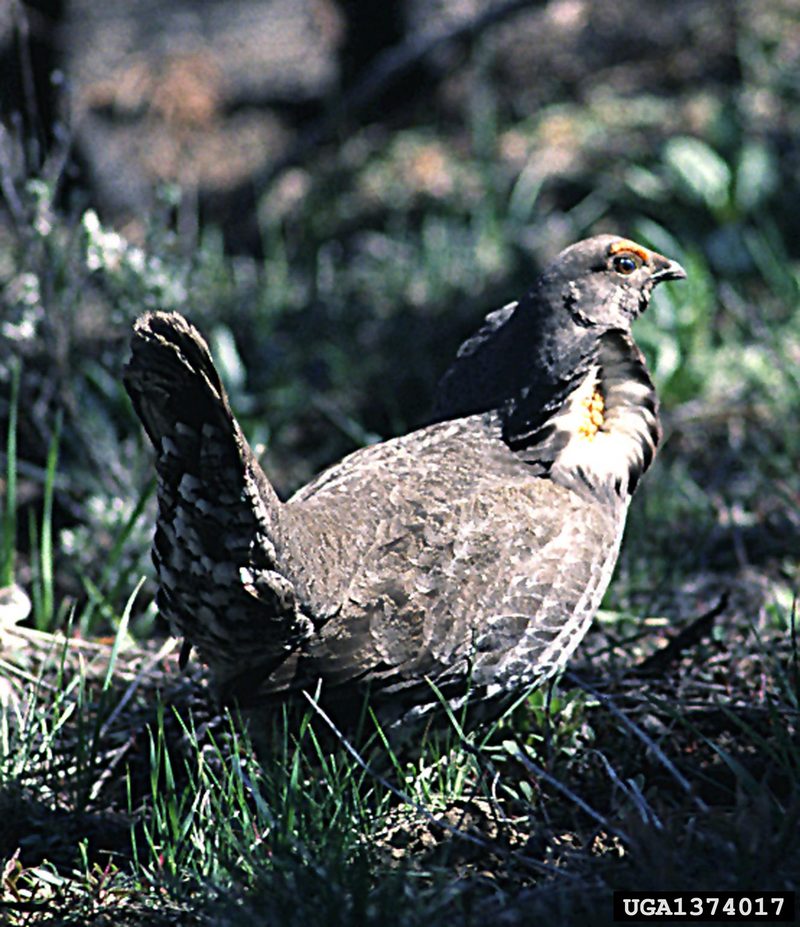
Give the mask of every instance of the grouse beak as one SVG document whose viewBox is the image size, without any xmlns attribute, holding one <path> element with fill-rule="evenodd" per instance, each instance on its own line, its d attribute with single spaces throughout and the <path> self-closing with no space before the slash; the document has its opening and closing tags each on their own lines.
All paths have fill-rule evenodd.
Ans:
<svg viewBox="0 0 800 927">
<path fill-rule="evenodd" d="M 651 277 L 655 283 L 672 280 L 686 279 L 687 275 L 685 269 L 677 261 L 671 260 L 659 254 L 653 254 L 653 260 L 654 272 Z"/>
</svg>

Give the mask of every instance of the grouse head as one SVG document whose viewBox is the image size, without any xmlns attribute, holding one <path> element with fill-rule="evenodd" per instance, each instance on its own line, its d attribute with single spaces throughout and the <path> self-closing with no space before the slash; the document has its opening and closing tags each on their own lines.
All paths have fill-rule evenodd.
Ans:
<svg viewBox="0 0 800 927">
<path fill-rule="evenodd" d="M 577 243 L 562 251 L 542 274 L 530 296 L 541 316 L 546 313 L 553 322 L 564 325 L 563 310 L 577 326 L 595 329 L 628 329 L 632 321 L 646 309 L 655 285 L 663 281 L 685 278 L 686 274 L 680 264 L 627 239 L 612 235 L 600 235 Z"/>
</svg>

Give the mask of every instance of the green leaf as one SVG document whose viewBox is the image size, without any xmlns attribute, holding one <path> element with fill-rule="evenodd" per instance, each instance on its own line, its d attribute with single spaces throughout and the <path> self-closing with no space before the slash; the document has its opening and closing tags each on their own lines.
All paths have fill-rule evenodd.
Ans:
<svg viewBox="0 0 800 927">
<path fill-rule="evenodd" d="M 721 156 L 705 143 L 695 138 L 682 136 L 670 140 L 666 145 L 664 158 L 666 164 L 684 193 L 691 199 L 703 203 L 714 212 L 724 209 L 730 203 L 731 170 Z"/>
<path fill-rule="evenodd" d="M 740 154 L 735 179 L 735 200 L 738 210 L 742 213 L 748 213 L 764 204 L 776 189 L 778 184 L 778 176 L 773 156 L 768 147 L 758 141 L 745 144 Z"/>
</svg>

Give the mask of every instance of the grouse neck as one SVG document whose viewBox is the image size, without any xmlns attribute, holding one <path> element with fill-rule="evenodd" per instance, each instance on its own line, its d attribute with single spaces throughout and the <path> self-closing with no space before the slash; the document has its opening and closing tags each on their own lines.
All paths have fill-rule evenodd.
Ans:
<svg viewBox="0 0 800 927">
<path fill-rule="evenodd" d="M 540 474 L 582 494 L 605 498 L 612 496 L 628 499 L 654 458 L 661 434 L 658 412 L 658 399 L 643 356 L 627 332 L 612 330 L 600 335 L 591 351 L 582 357 L 570 376 L 553 380 L 548 397 L 522 394 L 505 405 L 501 415 L 503 439 L 509 447 Z"/>
<path fill-rule="evenodd" d="M 552 304 L 536 286 L 520 302 L 511 303 L 487 316 L 481 329 L 461 346 L 456 360 L 439 383 L 432 420 L 436 422 L 501 409 L 510 405 L 520 410 L 523 417 L 528 415 L 527 405 L 535 412 L 564 386 L 596 346 L 597 334 L 564 312 L 564 307 Z"/>
</svg>

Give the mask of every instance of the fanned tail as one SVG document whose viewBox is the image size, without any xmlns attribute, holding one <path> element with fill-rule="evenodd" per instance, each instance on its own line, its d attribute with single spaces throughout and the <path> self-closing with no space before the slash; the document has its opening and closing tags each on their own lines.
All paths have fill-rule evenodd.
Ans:
<svg viewBox="0 0 800 927">
<path fill-rule="evenodd" d="M 152 554 L 159 580 L 158 608 L 176 632 L 197 648 L 223 686 L 245 671 L 265 678 L 284 664 L 289 675 L 299 644 L 309 632 L 309 622 L 298 609 L 293 582 L 282 572 L 280 550 L 281 504 L 248 445 L 235 418 L 205 342 L 195 328 L 178 313 L 147 313 L 136 322 L 132 342 L 132 357 L 124 372 L 124 384 L 156 452 L 159 510 Z"/>
</svg>

